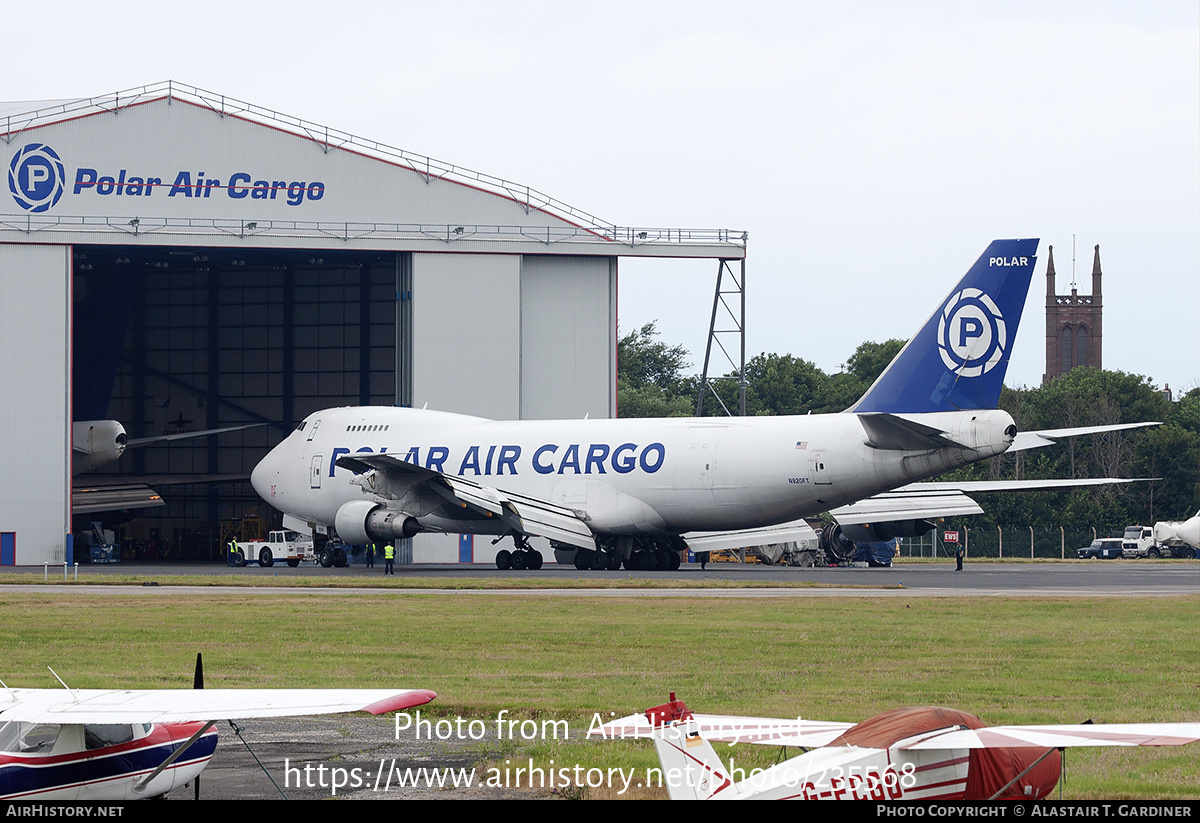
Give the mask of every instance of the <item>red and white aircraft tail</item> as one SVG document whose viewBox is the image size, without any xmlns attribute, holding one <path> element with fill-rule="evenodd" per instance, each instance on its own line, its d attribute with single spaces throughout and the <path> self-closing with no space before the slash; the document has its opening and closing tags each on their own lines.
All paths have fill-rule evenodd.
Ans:
<svg viewBox="0 0 1200 823">
<path fill-rule="evenodd" d="M 737 790 L 723 763 L 710 744 L 702 735 L 700 727 L 693 715 L 681 701 L 677 701 L 673 692 L 668 703 L 648 710 L 645 715 L 652 725 L 653 738 L 662 769 L 664 782 L 672 800 L 708 800 L 721 795 L 728 796 L 737 795 Z"/>
</svg>

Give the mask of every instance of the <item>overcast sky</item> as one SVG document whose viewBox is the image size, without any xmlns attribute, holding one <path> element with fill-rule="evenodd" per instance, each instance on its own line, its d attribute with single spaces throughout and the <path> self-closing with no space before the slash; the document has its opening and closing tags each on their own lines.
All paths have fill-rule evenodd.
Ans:
<svg viewBox="0 0 1200 823">
<path fill-rule="evenodd" d="M 1145 375 L 1178 389 L 1200 386 L 1200 6 L 1193 0 L 1162 2 L 769 2 L 738 4 L 695 2 L 257 2 L 155 3 L 131 1 L 24 4 L 6 10 L 6 43 L 0 54 L 0 101 L 88 97 L 170 78 L 533 187 L 618 225 L 748 230 L 748 351 L 789 352 L 835 371 L 863 340 L 910 336 L 993 238 L 1041 237 L 1039 262 L 1007 383 L 1036 386 L 1044 370 L 1044 264 L 1047 244 L 1054 244 L 1060 292 L 1069 289 L 1073 235 L 1081 291 L 1089 291 L 1093 246 L 1100 244 L 1104 272 L 1104 366 Z M 699 371 L 711 307 L 715 262 L 626 260 L 621 263 L 620 320 L 623 332 L 656 319 L 666 341 L 687 346 Z"/>
</svg>

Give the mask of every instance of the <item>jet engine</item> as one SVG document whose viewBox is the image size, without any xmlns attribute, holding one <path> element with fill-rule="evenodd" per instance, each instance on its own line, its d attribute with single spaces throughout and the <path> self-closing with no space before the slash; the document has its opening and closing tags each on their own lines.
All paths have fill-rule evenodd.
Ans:
<svg viewBox="0 0 1200 823">
<path fill-rule="evenodd" d="M 886 542 L 899 537 L 916 537 L 924 535 L 935 528 L 934 522 L 924 519 L 915 520 L 889 521 L 866 524 L 844 525 L 840 526 L 841 533 L 852 542 Z"/>
<path fill-rule="evenodd" d="M 342 540 L 350 544 L 363 545 L 375 542 L 395 539 L 410 538 L 425 528 L 416 519 L 406 513 L 388 509 L 377 503 L 366 500 L 345 502 L 338 510 L 335 517 L 335 529 Z"/>
<path fill-rule="evenodd" d="M 898 537 L 914 537 L 923 535 L 934 529 L 935 525 L 927 519 L 917 520 L 889 521 L 866 524 L 841 525 L 837 523 L 829 523 L 819 534 L 819 545 L 831 563 L 847 562 L 852 559 L 858 543 L 886 543 Z"/>
</svg>

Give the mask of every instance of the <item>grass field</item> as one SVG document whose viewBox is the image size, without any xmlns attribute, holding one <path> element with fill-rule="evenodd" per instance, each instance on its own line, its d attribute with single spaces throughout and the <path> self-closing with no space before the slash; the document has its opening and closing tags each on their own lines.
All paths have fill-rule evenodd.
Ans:
<svg viewBox="0 0 1200 823">
<path fill-rule="evenodd" d="M 196 651 L 204 652 L 208 687 L 424 687 L 438 691 L 437 715 L 493 722 L 502 709 L 515 719 L 565 719 L 578 735 L 596 712 L 627 715 L 663 701 L 672 689 L 696 711 L 854 721 L 900 705 L 947 705 L 974 713 L 990 724 L 1200 720 L 1200 598 L 1057 600 L 1035 598 L 727 599 L 579 598 L 391 593 L 345 596 L 212 593 L 186 598 L 9 593 L 0 588 L 0 676 L 9 686 L 54 687 L 48 663 L 73 687 L 187 687 Z M 1200 745 L 1182 749 L 1072 750 L 1068 754 L 1065 798 L 1200 798 Z M 642 742 L 537 742 L 514 747 L 515 756 L 594 765 L 650 765 L 654 755 Z M 775 755 L 764 747 L 740 747 L 738 763 Z"/>
</svg>

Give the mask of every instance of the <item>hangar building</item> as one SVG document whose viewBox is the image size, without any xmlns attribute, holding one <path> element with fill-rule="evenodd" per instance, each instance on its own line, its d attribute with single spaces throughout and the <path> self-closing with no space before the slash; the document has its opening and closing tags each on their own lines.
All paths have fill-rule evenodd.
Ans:
<svg viewBox="0 0 1200 823">
<path fill-rule="evenodd" d="M 246 479 L 258 459 L 310 412 L 331 406 L 373 404 L 419 406 L 507 419 L 616 414 L 616 302 L 619 258 L 636 256 L 744 260 L 747 240 L 741 231 L 618 227 L 530 188 L 176 82 L 166 82 L 94 98 L 0 104 L 7 186 L 0 196 L 0 440 L 7 470 L 0 476 L 0 566 L 73 561 L 75 536 L 97 518 L 126 536 L 166 544 L 175 558 L 214 559 L 228 531 L 273 514 Z M 489 561 L 495 550 L 450 536 L 418 536 L 413 560 Z M 119 460 L 72 477 L 72 464 L 104 440 L 106 419 L 123 423 L 131 446 Z M 254 428 L 132 449 L 135 440 L 249 424 Z M 127 527 L 122 510 L 149 504 Z"/>
</svg>

